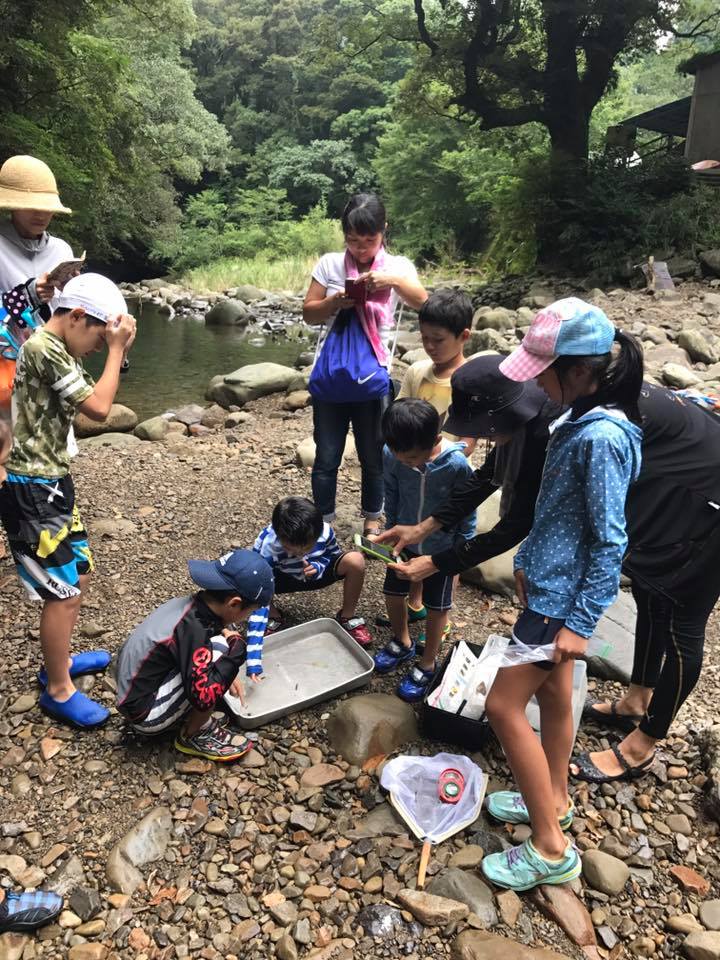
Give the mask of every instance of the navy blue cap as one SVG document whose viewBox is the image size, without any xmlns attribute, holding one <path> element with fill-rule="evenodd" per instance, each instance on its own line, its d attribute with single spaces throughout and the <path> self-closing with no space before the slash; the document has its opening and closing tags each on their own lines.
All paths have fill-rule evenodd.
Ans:
<svg viewBox="0 0 720 960">
<path fill-rule="evenodd" d="M 214 561 L 192 560 L 188 561 L 189 574 L 193 581 L 202 589 L 225 591 L 231 590 L 244 599 L 256 602 L 261 606 L 269 605 L 274 593 L 274 579 L 271 567 L 264 558 L 254 551 L 243 549 L 230 552 Z"/>
</svg>

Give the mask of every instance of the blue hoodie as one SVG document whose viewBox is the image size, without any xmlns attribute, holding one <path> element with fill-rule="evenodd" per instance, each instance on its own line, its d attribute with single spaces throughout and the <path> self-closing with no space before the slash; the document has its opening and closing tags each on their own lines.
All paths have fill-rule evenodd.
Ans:
<svg viewBox="0 0 720 960">
<path fill-rule="evenodd" d="M 422 468 L 410 467 L 400 462 L 386 445 L 383 451 L 383 471 L 384 475 L 386 524 L 388 529 L 397 524 L 414 525 L 429 517 L 452 497 L 455 486 L 467 480 L 474 472 L 463 452 L 465 443 L 453 443 L 443 440 L 441 451 L 433 460 L 426 462 Z M 476 516 L 474 510 L 450 531 L 436 531 L 414 549 L 421 554 L 430 554 L 451 547 L 458 534 L 468 539 L 475 535 Z"/>
<path fill-rule="evenodd" d="M 528 605 L 531 610 L 549 617 L 565 619 L 566 628 L 589 639 L 603 613 L 617 596 L 622 560 L 627 544 L 624 507 L 629 484 L 637 478 L 640 469 L 642 431 L 617 409 L 597 407 L 572 422 L 569 411 L 551 425 L 551 435 L 531 532 L 515 557 L 515 569 L 524 569 L 528 585 Z"/>
</svg>

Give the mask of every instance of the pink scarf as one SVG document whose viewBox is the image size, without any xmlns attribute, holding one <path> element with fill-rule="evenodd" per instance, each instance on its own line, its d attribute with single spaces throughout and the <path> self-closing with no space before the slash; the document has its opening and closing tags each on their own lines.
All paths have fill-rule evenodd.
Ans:
<svg viewBox="0 0 720 960">
<path fill-rule="evenodd" d="M 379 363 L 385 365 L 388 359 L 388 352 L 382 340 L 382 331 L 392 329 L 393 323 L 391 302 L 392 290 L 390 287 L 380 290 L 376 290 L 369 294 L 364 304 L 357 303 L 355 307 L 364 332 L 367 337 Z M 346 276 L 351 279 L 359 277 L 359 271 L 355 260 L 348 250 L 346 250 L 344 262 Z M 381 246 L 368 271 L 382 271 L 385 265 L 385 249 Z"/>
</svg>

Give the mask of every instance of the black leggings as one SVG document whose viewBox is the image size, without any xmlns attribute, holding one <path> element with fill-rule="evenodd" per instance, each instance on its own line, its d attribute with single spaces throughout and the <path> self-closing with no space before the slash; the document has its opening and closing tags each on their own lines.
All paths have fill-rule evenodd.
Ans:
<svg viewBox="0 0 720 960">
<path fill-rule="evenodd" d="M 631 683 L 654 690 L 646 713 L 638 727 L 642 732 L 655 739 L 664 739 L 678 711 L 693 689 L 700 675 L 702 665 L 706 624 L 720 594 L 720 580 L 715 570 L 698 581 L 691 600 L 681 604 L 645 589 L 633 583 L 632 592 L 637 604 L 634 659 Z"/>
</svg>

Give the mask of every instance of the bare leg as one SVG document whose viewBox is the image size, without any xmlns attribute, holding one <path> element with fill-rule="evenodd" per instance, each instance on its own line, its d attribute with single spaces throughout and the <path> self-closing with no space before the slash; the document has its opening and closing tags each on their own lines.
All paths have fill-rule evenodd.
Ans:
<svg viewBox="0 0 720 960">
<path fill-rule="evenodd" d="M 408 614 L 405 596 L 399 596 L 385 595 L 387 610 L 393 633 L 399 642 L 406 648 L 410 648 L 412 644 L 409 632 L 408 621 Z"/>
<path fill-rule="evenodd" d="M 428 610 L 428 615 L 426 635 L 426 644 L 419 665 L 421 669 L 426 670 L 433 668 L 439 653 L 445 627 L 448 621 L 449 611 Z"/>
<path fill-rule="evenodd" d="M 422 581 L 415 583 L 411 583 L 407 604 L 416 610 L 421 608 L 423 604 L 423 583 Z"/>
<path fill-rule="evenodd" d="M 539 853 L 547 859 L 558 859 L 562 857 L 567 842 L 559 826 L 553 785 L 546 755 L 525 715 L 526 704 L 547 679 L 547 674 L 531 664 L 499 669 L 486 704 L 487 716 L 504 749 L 518 787 L 528 808 L 532 829 L 532 840 Z M 569 705 L 555 701 L 555 712 L 569 712 Z"/>
<path fill-rule="evenodd" d="M 349 619 L 355 616 L 358 602 L 363 588 L 365 569 L 365 559 L 359 551 L 351 551 L 343 556 L 338 564 L 337 571 L 344 577 L 343 588 L 343 604 L 340 614 L 344 619 Z"/>
<path fill-rule="evenodd" d="M 573 661 L 568 661 L 556 664 L 536 693 L 536 697 L 540 708 L 542 748 L 547 759 L 556 811 L 559 816 L 564 815 L 569 807 L 568 784 L 568 765 L 574 740 L 574 733 L 571 709 L 560 711 L 556 708 L 559 703 L 571 703 L 572 699 Z"/>
<path fill-rule="evenodd" d="M 79 615 L 82 599 L 89 585 L 90 575 L 86 574 L 79 576 L 80 595 L 64 600 L 45 600 L 40 620 L 40 641 L 44 662 L 48 677 L 47 692 L 55 700 L 63 702 L 69 699 L 76 689 L 70 677 L 69 670 L 72 663 L 70 652 L 70 643 Z"/>
</svg>

